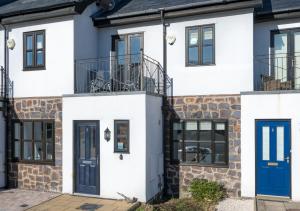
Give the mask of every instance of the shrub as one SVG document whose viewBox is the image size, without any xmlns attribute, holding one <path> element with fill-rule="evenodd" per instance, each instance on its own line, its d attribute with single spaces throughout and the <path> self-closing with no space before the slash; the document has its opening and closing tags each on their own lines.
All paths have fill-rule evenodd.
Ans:
<svg viewBox="0 0 300 211">
<path fill-rule="evenodd" d="M 196 200 L 200 202 L 212 203 L 216 203 L 222 199 L 226 196 L 226 192 L 223 186 L 219 184 L 216 182 L 210 181 L 203 179 L 194 179 L 191 183 L 190 190 L 192 197 Z"/>
<path fill-rule="evenodd" d="M 165 203 L 156 206 L 155 205 L 153 210 L 156 211 L 202 211 L 204 210 L 201 205 L 200 203 L 193 199 L 189 199 L 185 198 L 186 199 L 173 199 Z"/>
</svg>

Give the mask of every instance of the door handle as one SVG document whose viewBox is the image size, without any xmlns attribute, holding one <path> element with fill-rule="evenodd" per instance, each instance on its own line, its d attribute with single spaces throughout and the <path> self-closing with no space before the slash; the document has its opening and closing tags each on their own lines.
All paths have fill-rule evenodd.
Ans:
<svg viewBox="0 0 300 211">
<path fill-rule="evenodd" d="M 290 161 L 290 157 L 289 156 L 284 159 L 287 161 L 288 164 Z"/>
</svg>

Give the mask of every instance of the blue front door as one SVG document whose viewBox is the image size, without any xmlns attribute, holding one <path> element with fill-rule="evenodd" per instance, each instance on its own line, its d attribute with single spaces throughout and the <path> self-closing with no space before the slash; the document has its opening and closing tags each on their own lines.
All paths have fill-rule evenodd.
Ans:
<svg viewBox="0 0 300 211">
<path fill-rule="evenodd" d="M 291 144 L 290 127 L 290 121 L 283 120 L 277 121 L 271 120 L 269 121 L 261 120 L 256 122 L 256 163 L 256 191 L 258 195 L 266 195 L 288 197 L 290 196 L 291 184 L 290 152 Z"/>
<path fill-rule="evenodd" d="M 75 172 L 76 170 L 75 177 L 75 192 L 78 193 L 90 194 L 95 195 L 99 195 L 100 190 L 99 185 L 100 178 L 99 177 L 99 121 L 75 121 Z"/>
</svg>

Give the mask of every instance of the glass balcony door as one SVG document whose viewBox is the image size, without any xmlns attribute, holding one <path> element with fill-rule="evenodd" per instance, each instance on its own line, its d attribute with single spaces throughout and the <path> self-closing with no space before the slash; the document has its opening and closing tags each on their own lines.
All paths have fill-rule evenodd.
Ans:
<svg viewBox="0 0 300 211">
<path fill-rule="evenodd" d="M 271 60 L 272 64 L 271 68 L 272 74 L 275 80 L 278 80 L 281 84 L 280 86 L 284 89 L 300 89 L 300 29 L 290 29 L 288 30 L 278 30 L 272 32 L 272 55 Z"/>
<path fill-rule="evenodd" d="M 140 82 L 141 74 L 140 76 L 141 70 L 140 72 L 141 66 L 141 52 L 143 44 L 142 34 L 130 34 L 128 35 L 119 35 L 115 37 L 114 41 L 114 45 L 112 51 L 115 52 L 116 57 L 115 65 L 113 68 L 112 72 L 114 83 L 114 89 L 116 90 L 123 91 L 127 90 L 134 91 L 140 89 Z"/>
</svg>

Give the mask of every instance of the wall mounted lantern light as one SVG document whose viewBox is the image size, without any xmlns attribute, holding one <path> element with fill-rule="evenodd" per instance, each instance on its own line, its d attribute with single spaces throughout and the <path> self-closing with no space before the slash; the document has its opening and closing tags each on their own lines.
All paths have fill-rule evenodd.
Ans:
<svg viewBox="0 0 300 211">
<path fill-rule="evenodd" d="M 107 127 L 106 130 L 104 132 L 104 139 L 108 142 L 111 138 L 111 132 Z"/>
</svg>

